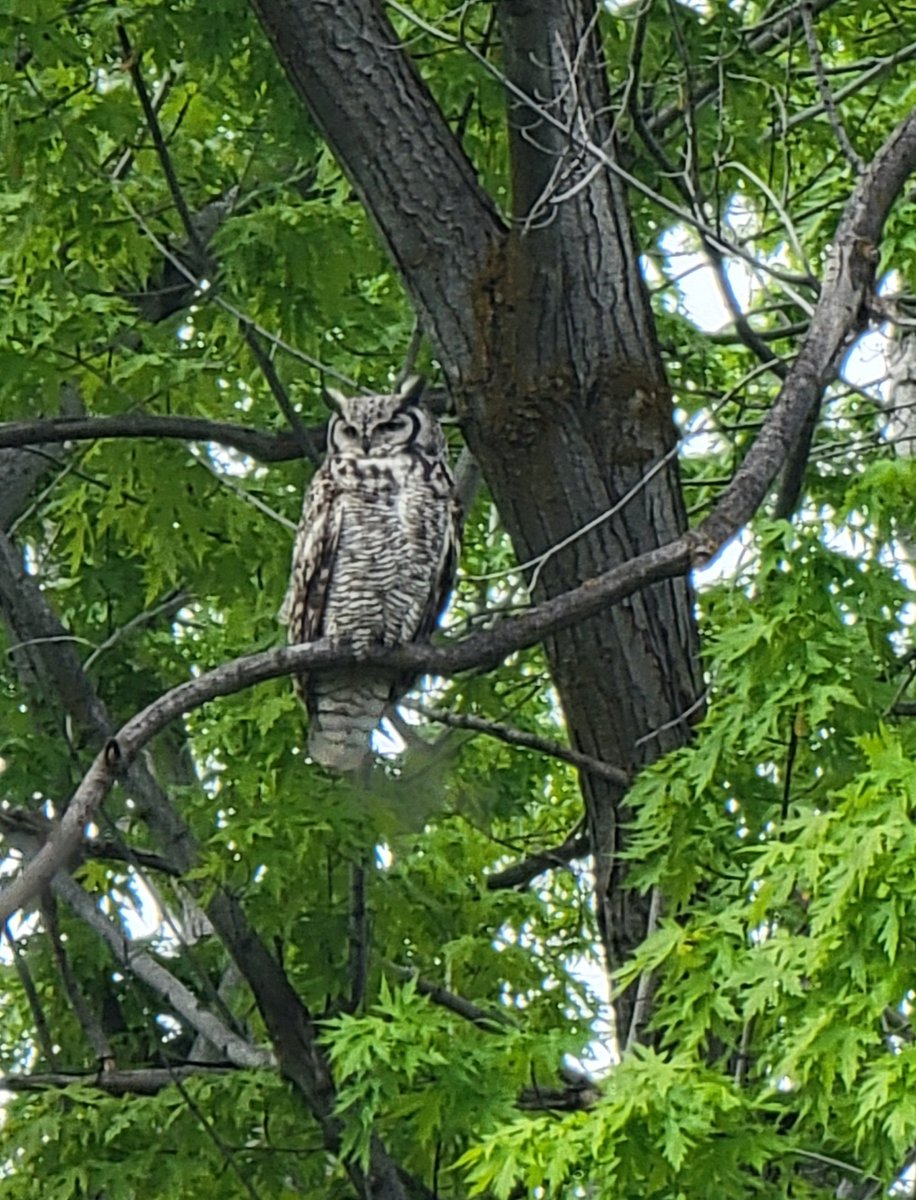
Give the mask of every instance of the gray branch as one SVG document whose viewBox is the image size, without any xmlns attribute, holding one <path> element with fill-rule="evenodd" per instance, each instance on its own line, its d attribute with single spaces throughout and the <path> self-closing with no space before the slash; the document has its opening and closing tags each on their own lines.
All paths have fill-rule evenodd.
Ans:
<svg viewBox="0 0 916 1200">
<path fill-rule="evenodd" d="M 229 1029 L 223 1022 L 201 1006 L 192 992 L 163 966 L 157 962 L 99 910 L 94 899 L 71 878 L 61 872 L 51 882 L 51 891 L 71 908 L 75 915 L 104 941 L 117 961 L 131 974 L 160 995 L 179 1017 L 210 1042 L 232 1064 L 240 1068 L 259 1068 L 273 1065 L 274 1059 L 268 1050 L 252 1045 Z"/>
<path fill-rule="evenodd" d="M 75 441 L 133 438 L 170 439 L 216 443 L 234 448 L 264 462 L 286 461 L 302 457 L 299 435 L 290 432 L 268 433 L 251 427 L 187 416 L 164 416 L 142 413 L 130 413 L 116 416 L 64 418 L 0 423 L 0 448 L 14 448 Z M 319 458 L 323 450 L 325 437 L 323 425 L 307 427 L 304 432 L 308 458 Z"/>
<path fill-rule="evenodd" d="M 216 1076 L 230 1073 L 237 1068 L 231 1066 L 182 1064 L 174 1066 L 158 1068 L 148 1067 L 125 1070 L 105 1069 L 92 1073 L 66 1072 L 41 1073 L 0 1077 L 0 1089 L 18 1093 L 35 1092 L 74 1086 L 93 1087 L 112 1096 L 139 1095 L 150 1096 L 178 1083 L 201 1075 Z"/>
</svg>

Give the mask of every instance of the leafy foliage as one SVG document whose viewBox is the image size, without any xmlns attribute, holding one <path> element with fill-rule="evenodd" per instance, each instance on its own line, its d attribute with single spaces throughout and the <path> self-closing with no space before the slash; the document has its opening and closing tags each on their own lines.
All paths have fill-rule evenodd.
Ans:
<svg viewBox="0 0 916 1200">
<path fill-rule="evenodd" d="M 187 916 L 221 887 L 236 897 L 320 1025 L 336 1086 L 339 1154 L 326 1154 L 317 1125 L 274 1069 L 198 1075 L 146 1096 L 110 1097 L 94 1086 L 100 1058 L 73 995 L 83 998 L 121 1070 L 214 1060 L 185 1018 L 113 957 L 86 925 L 51 899 L 10 925 L 0 958 L 0 1060 L 9 1075 L 74 1072 L 70 1088 L 14 1095 L 4 1106 L 0 1151 L 4 1196 L 56 1200 L 260 1196 L 348 1197 L 347 1158 L 369 1164 L 374 1135 L 439 1197 L 834 1196 L 838 1184 L 891 1186 L 916 1146 L 912 1005 L 916 962 L 916 731 L 903 713 L 911 688 L 913 459 L 893 453 L 883 391 L 847 375 L 827 396 L 800 512 L 792 522 L 758 518 L 741 554 L 699 582 L 709 702 L 693 743 L 644 771 L 631 792 L 630 886 L 665 895 L 661 920 L 614 986 L 654 981 L 651 1045 L 631 1047 L 614 1069 L 586 863 L 554 866 L 520 889 L 487 887 L 500 868 L 562 843 L 582 822 L 575 770 L 539 752 L 421 722 L 403 756 L 389 755 L 369 795 L 304 762 L 302 715 L 286 679 L 205 706 L 158 739 L 149 757 L 202 847 L 198 864 L 181 882 L 143 857 L 160 852 L 127 788 L 109 798 L 92 833 L 107 844 L 76 871 L 104 912 L 233 1027 L 266 1044 L 263 1022 L 217 939 Z M 367 387 L 393 379 L 412 342 L 415 318 L 361 204 L 290 93 L 267 42 L 242 0 L 75 4 L 13 0 L 0 10 L 0 117 L 6 181 L 0 203 L 0 416 L 6 421 L 63 415 L 177 414 L 283 432 L 287 423 L 246 335 L 254 321 L 292 407 L 308 427 L 324 420 L 319 384 L 329 371 Z M 649 189 L 631 196 L 681 431 L 684 492 L 693 518 L 705 514 L 749 447 L 777 386 L 730 326 L 714 336 L 697 324 L 686 277 L 702 240 L 672 207 L 691 212 L 758 263 L 745 277 L 734 255 L 727 273 L 760 337 L 781 358 L 794 355 L 853 170 L 839 151 L 800 37 L 754 48 L 768 15 L 761 6 L 672 4 L 602 10 L 600 25 L 629 171 Z M 83 441 L 0 454 L 0 471 L 28 461 L 32 483 L 15 502 L 10 531 L 111 715 L 125 718 L 191 675 L 280 640 L 276 623 L 307 466 L 302 460 L 263 462 L 209 440 Z M 497 205 L 509 208 L 499 35 L 489 5 L 451 6 L 424 4 L 422 28 L 398 11 L 397 29 Z M 9 627 L 0 658 L 0 800 L 5 817 L 58 814 L 97 749 Z M 911 103 L 905 0 L 881 7 L 848 0 L 825 7 L 815 27 L 855 147 L 867 158 Z M 565 731 L 541 651 L 517 653 L 492 672 L 427 684 L 419 700 L 558 740 Z M 482 493 L 467 521 L 462 570 L 447 625 L 456 634 L 528 602 L 491 499 Z M 350 877 L 368 845 L 372 956 L 366 1005 L 347 1013 Z M 142 114 L 132 70 L 138 63 L 190 213 L 223 206 L 200 261 Z M 892 215 L 881 263 L 905 293 L 916 272 L 911 196 Z M 597 1061 L 596 1095 L 576 1108 L 560 1070 Z M 647 131 L 646 121 L 672 104 L 679 118 Z M 433 376 L 438 366 L 424 341 L 416 363 Z M 716 104 L 699 103 L 707 79 L 716 79 Z M 470 1003 L 479 1020 L 441 999 Z"/>
</svg>

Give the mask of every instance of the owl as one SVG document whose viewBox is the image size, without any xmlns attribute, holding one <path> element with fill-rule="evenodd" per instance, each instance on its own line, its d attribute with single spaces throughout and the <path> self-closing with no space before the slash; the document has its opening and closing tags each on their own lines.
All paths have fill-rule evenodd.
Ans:
<svg viewBox="0 0 916 1200">
<path fill-rule="evenodd" d="M 349 397 L 330 389 L 326 399 L 334 411 L 328 426 L 327 454 L 307 490 L 294 548 L 290 583 L 280 615 L 293 645 L 325 637 L 356 652 L 371 647 L 394 647 L 430 636 L 452 588 L 458 553 L 460 524 L 453 477 L 447 459 L 445 440 L 437 418 L 421 403 L 423 381 L 414 376 L 393 394 Z M 359 665 L 297 678 L 295 683 L 309 714 L 309 751 L 314 761 L 339 771 L 355 771 L 368 759 L 371 736 L 387 706 L 410 688 L 411 679 Z"/>
</svg>

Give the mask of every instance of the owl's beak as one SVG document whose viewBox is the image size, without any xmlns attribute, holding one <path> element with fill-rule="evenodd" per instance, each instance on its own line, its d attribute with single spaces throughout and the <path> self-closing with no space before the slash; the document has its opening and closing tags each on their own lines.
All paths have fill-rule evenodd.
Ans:
<svg viewBox="0 0 916 1200">
<path fill-rule="evenodd" d="M 362 447 L 365 454 L 369 454 L 371 444 L 371 440 L 368 435 L 364 435 L 361 440 Z"/>
</svg>

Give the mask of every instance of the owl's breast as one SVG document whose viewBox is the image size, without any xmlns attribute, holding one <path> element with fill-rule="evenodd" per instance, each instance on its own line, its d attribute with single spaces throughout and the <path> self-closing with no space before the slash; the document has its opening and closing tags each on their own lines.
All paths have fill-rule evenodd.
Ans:
<svg viewBox="0 0 916 1200">
<path fill-rule="evenodd" d="M 449 513 L 427 471 L 406 455 L 388 459 L 356 459 L 335 463 L 339 488 L 335 503 L 339 506 L 340 529 L 325 618 L 325 631 L 331 636 L 347 636 L 357 644 L 397 644 L 413 637 L 430 602 L 442 555 Z"/>
</svg>

